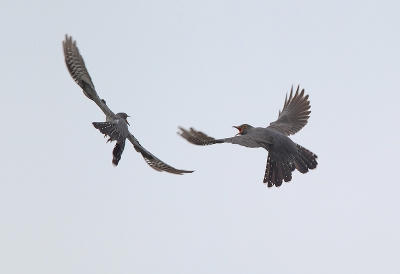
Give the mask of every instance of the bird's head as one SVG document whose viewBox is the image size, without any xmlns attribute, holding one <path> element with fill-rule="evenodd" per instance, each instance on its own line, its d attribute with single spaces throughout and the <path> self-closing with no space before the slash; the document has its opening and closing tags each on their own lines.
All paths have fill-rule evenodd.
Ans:
<svg viewBox="0 0 400 274">
<path fill-rule="evenodd" d="M 248 133 L 248 130 L 254 128 L 251 125 L 247 124 L 243 124 L 239 126 L 232 126 L 240 131 L 239 132 L 237 135 L 244 135 Z"/>
<path fill-rule="evenodd" d="M 128 117 L 131 117 L 125 113 L 117 113 L 116 116 L 118 116 L 124 119 L 127 124 L 130 125 L 128 121 L 127 120 Z"/>
</svg>

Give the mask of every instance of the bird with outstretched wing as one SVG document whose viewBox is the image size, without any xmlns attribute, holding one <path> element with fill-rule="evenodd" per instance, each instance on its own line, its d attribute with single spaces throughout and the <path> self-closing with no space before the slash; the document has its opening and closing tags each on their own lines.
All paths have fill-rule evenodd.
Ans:
<svg viewBox="0 0 400 274">
<path fill-rule="evenodd" d="M 230 143 L 252 148 L 256 148 L 260 147 L 266 149 L 268 153 L 267 163 L 263 182 L 270 187 L 275 186 L 280 187 L 283 181 L 288 182 L 292 180 L 292 172 L 296 169 L 302 173 L 306 173 L 310 169 L 314 169 L 318 166 L 317 159 L 317 155 L 303 147 L 293 142 L 288 136 L 295 134 L 299 131 L 307 124 L 310 112 L 310 103 L 308 99 L 309 95 L 304 95 L 304 89 L 299 93 L 299 87 L 294 95 L 292 86 L 289 98 L 286 96 L 283 109 L 279 112 L 278 119 L 267 127 L 254 127 L 248 124 L 243 124 L 239 126 L 233 126 L 240 131 L 236 136 L 228 138 L 216 139 L 192 128 L 188 130 L 180 126 L 178 134 L 193 144 L 201 146 L 223 143 Z"/>
<path fill-rule="evenodd" d="M 94 127 L 100 130 L 100 132 L 109 137 L 108 141 L 117 141 L 113 151 L 113 158 L 112 163 L 117 166 L 125 146 L 125 140 L 128 139 L 133 145 L 136 151 L 140 153 L 149 166 L 158 171 L 164 171 L 175 174 L 193 173 L 190 171 L 177 169 L 167 164 L 156 157 L 142 146 L 134 136 L 129 132 L 128 127 L 127 114 L 122 112 L 116 114 L 108 108 L 106 101 L 98 96 L 91 78 L 87 70 L 83 59 L 76 45 L 76 41 L 73 40 L 71 36 L 66 35 L 65 40 L 63 43 L 64 56 L 66 65 L 71 76 L 74 80 L 82 89 L 86 97 L 87 97 L 96 103 L 104 113 L 106 117 L 106 122 L 93 122 Z"/>
</svg>

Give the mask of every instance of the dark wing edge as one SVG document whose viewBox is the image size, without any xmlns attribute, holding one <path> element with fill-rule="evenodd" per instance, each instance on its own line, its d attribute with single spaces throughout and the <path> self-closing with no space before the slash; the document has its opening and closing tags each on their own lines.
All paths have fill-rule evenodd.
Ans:
<svg viewBox="0 0 400 274">
<path fill-rule="evenodd" d="M 111 122 L 92 122 L 93 126 L 106 136 L 110 136 L 107 142 L 117 141 L 113 150 L 113 158 L 112 163 L 116 166 L 117 166 L 120 160 L 125 147 L 125 137 L 121 136 L 121 132 L 118 128 L 115 123 Z"/>
<path fill-rule="evenodd" d="M 65 41 L 63 41 L 63 47 L 65 62 L 68 70 L 70 74 L 73 79 L 82 89 L 85 96 L 94 101 L 102 110 L 107 117 L 112 118 L 116 115 L 107 107 L 105 100 L 99 98 L 91 78 L 87 70 L 83 59 L 79 52 L 76 42 L 72 38 L 72 36 L 68 36 L 66 33 L 65 37 Z"/>
<path fill-rule="evenodd" d="M 212 137 L 208 136 L 202 132 L 198 131 L 193 128 L 187 129 L 181 127 L 177 127 L 182 131 L 177 133 L 189 142 L 195 145 L 204 146 L 223 143 L 228 143 L 235 144 L 251 148 L 264 147 L 265 145 L 261 142 L 251 136 L 247 135 L 240 135 L 232 137 L 220 139 L 216 139 Z"/>
<path fill-rule="evenodd" d="M 141 153 L 144 159 L 149 166 L 157 171 L 161 172 L 163 171 L 174 174 L 182 175 L 185 173 L 191 173 L 195 171 L 190 171 L 177 169 L 167 164 L 156 157 L 143 147 L 134 136 L 130 133 L 129 134 L 127 138 L 133 145 L 134 147 L 137 152 Z"/>
<path fill-rule="evenodd" d="M 309 95 L 304 95 L 304 90 L 303 88 L 299 94 L 300 87 L 298 86 L 295 94 L 293 96 L 293 86 L 292 86 L 289 98 L 288 98 L 286 93 L 285 102 L 282 111 L 279 111 L 278 119 L 270 124 L 267 128 L 269 128 L 278 131 L 287 136 L 293 135 L 302 129 L 308 122 L 310 112 L 310 106 Z"/>
<path fill-rule="evenodd" d="M 178 136 L 179 135 L 185 139 L 189 142 L 195 145 L 205 146 L 208 145 L 212 145 L 218 143 L 223 143 L 225 139 L 216 139 L 205 134 L 203 132 L 197 131 L 193 128 L 191 128 L 188 130 L 184 128 L 180 127 L 177 128 L 179 128 L 181 132 L 177 132 Z"/>
<path fill-rule="evenodd" d="M 83 59 L 79 52 L 79 50 L 76 45 L 76 41 L 71 38 L 73 37 L 66 34 L 65 37 L 65 41 L 63 41 L 63 46 L 65 61 L 68 70 L 71 76 L 74 80 L 83 90 L 85 94 L 88 98 L 93 100 L 93 97 L 97 95 L 92 93 L 95 93 L 95 88 L 91 78 L 87 70 Z"/>
</svg>

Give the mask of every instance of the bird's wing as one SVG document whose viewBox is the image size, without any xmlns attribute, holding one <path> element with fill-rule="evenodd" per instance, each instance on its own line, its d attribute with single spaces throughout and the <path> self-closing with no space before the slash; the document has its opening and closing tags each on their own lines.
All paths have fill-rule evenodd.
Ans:
<svg viewBox="0 0 400 274">
<path fill-rule="evenodd" d="M 126 127 L 127 126 L 122 124 L 125 122 L 120 119 L 116 119 L 110 122 L 94 122 L 92 123 L 95 128 L 100 130 L 100 132 L 110 137 L 109 141 L 113 141 L 116 140 L 117 142 L 121 142 L 126 139 L 129 133 L 129 132 Z"/>
<path fill-rule="evenodd" d="M 167 164 L 156 157 L 143 147 L 133 135 L 128 131 L 126 136 L 123 128 L 119 128 L 115 122 L 116 120 L 112 122 L 93 122 L 94 127 L 100 130 L 102 134 L 106 134 L 110 137 L 109 141 L 117 140 L 117 143 L 114 149 L 113 153 L 114 157 L 113 162 L 116 166 L 117 165 L 123 150 L 125 143 L 125 138 L 127 138 L 133 145 L 136 151 L 142 154 L 143 157 L 147 164 L 154 169 L 158 171 L 164 171 L 175 174 L 191 173 L 194 171 L 179 170 L 172 167 Z M 114 152 L 118 149 L 118 144 L 124 144 L 121 147 L 119 157 L 116 157 Z M 116 163 L 114 163 L 114 159 L 117 159 Z"/>
<path fill-rule="evenodd" d="M 278 131 L 287 136 L 295 134 L 299 131 L 306 125 L 308 121 L 309 115 L 312 111 L 309 111 L 310 107 L 310 103 L 308 99 L 309 95 L 304 95 L 304 88 L 299 94 L 299 85 L 296 92 L 293 97 L 293 85 L 292 87 L 289 98 L 285 97 L 285 102 L 282 111 L 279 111 L 278 119 L 270 124 L 267 128 L 272 129 Z"/>
<path fill-rule="evenodd" d="M 75 81 L 82 89 L 85 95 L 99 106 L 106 116 L 109 121 L 115 120 L 115 113 L 109 109 L 104 100 L 99 97 L 89 74 L 85 66 L 84 60 L 80 54 L 75 41 L 73 41 L 71 36 L 66 35 L 65 41 L 63 41 L 63 45 L 65 60 L 68 70 Z M 136 150 L 141 153 L 147 163 L 153 168 L 158 171 L 164 171 L 175 174 L 190 173 L 194 171 L 179 170 L 172 167 L 160 160 L 140 145 L 137 139 L 129 132 L 128 133 L 127 138 L 133 145 Z"/>
<path fill-rule="evenodd" d="M 117 140 L 116 144 L 113 150 L 113 158 L 112 163 L 117 166 L 121 158 L 125 145 L 125 139 L 129 133 L 126 125 L 122 119 L 116 119 L 110 122 L 93 122 L 92 125 L 102 133 L 109 136 L 109 138 L 107 142 Z"/>
<path fill-rule="evenodd" d="M 84 93 L 87 97 L 95 102 L 101 109 L 104 113 L 108 119 L 112 119 L 116 116 L 107 106 L 105 100 L 100 99 L 95 89 L 94 85 L 90 76 L 87 70 L 83 59 L 76 45 L 76 41 L 73 40 L 71 36 L 66 35 L 65 41 L 63 41 L 63 46 L 65 61 L 68 70 L 71 76 L 74 80 L 82 89 Z"/>
<path fill-rule="evenodd" d="M 161 172 L 164 171 L 175 174 L 192 173 L 193 171 L 182 170 L 176 169 L 173 167 L 167 164 L 156 157 L 142 146 L 134 136 L 130 133 L 129 134 L 127 138 L 133 145 L 136 151 L 142 154 L 143 157 L 147 164 L 154 169 Z"/>
<path fill-rule="evenodd" d="M 220 143 L 224 143 L 224 139 L 217 139 L 208 136 L 202 132 L 196 130 L 192 128 L 189 129 L 191 130 L 187 130 L 181 127 L 177 127 L 182 131 L 177 133 L 189 142 L 195 145 L 199 145 L 203 146 L 215 144 Z"/>
<path fill-rule="evenodd" d="M 241 135 L 228 138 L 221 139 L 217 139 L 208 136 L 202 132 L 196 130 L 192 128 L 188 130 L 181 127 L 178 128 L 182 131 L 177 133 L 189 142 L 195 145 L 200 145 L 202 146 L 215 144 L 220 143 L 230 143 L 252 148 L 264 147 L 264 144 L 258 140 L 249 135 Z"/>
</svg>

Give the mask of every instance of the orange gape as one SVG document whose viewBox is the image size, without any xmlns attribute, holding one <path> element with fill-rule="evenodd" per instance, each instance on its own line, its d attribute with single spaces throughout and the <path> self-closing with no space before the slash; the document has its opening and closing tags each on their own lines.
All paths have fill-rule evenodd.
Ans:
<svg viewBox="0 0 400 274">
<path fill-rule="evenodd" d="M 188 130 L 179 126 L 181 136 L 191 143 L 197 145 L 210 145 L 220 143 L 230 143 L 252 148 L 262 147 L 268 151 L 267 163 L 263 182 L 270 187 L 275 186 L 280 187 L 283 181 L 288 182 L 292 180 L 292 172 L 296 169 L 302 173 L 306 173 L 310 169 L 314 169 L 318 166 L 317 159 L 317 155 L 292 141 L 288 136 L 296 133 L 300 130 L 307 124 L 310 112 L 310 103 L 308 99 L 309 95 L 304 95 L 304 88 L 299 94 L 299 87 L 293 96 L 293 85 L 288 99 L 286 94 L 283 110 L 279 112 L 278 119 L 267 127 L 254 127 L 248 124 L 243 124 L 239 126 L 232 126 L 240 131 L 233 137 L 221 139 L 217 139 L 210 137 L 203 133 L 192 128 Z"/>
</svg>

